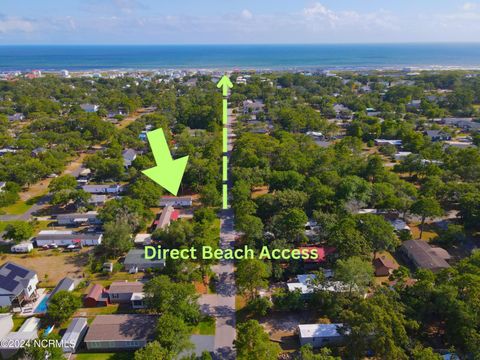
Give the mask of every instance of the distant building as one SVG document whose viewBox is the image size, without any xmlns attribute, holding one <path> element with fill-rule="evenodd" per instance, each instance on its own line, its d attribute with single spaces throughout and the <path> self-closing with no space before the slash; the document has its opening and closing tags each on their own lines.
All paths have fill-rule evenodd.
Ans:
<svg viewBox="0 0 480 360">
<path fill-rule="evenodd" d="M 37 298 L 37 294 L 36 287 L 38 283 L 37 272 L 11 262 L 7 262 L 0 266 L 0 307 L 10 306 L 15 305 L 22 306 L 23 303 L 32 301 Z"/>
<path fill-rule="evenodd" d="M 21 113 L 16 113 L 12 115 L 10 115 L 8 116 L 8 120 L 11 121 L 21 121 L 25 120 L 25 116 Z"/>
<path fill-rule="evenodd" d="M 93 113 L 98 111 L 99 107 L 99 106 L 94 104 L 90 104 L 86 103 L 87 104 L 81 104 L 80 107 L 83 110 L 88 113 Z"/>
<path fill-rule="evenodd" d="M 122 154 L 124 165 L 127 169 L 128 168 L 132 165 L 133 161 L 135 160 L 137 156 L 137 152 L 133 149 L 127 149 L 122 152 Z"/>
<path fill-rule="evenodd" d="M 408 157 L 408 156 L 412 154 L 412 152 L 401 151 L 394 154 L 394 158 L 396 161 L 400 161 L 403 160 Z"/>
<path fill-rule="evenodd" d="M 94 194 L 118 194 L 123 191 L 123 187 L 119 184 L 103 185 L 99 184 L 97 185 L 86 185 L 82 186 L 82 190 L 89 193 Z"/>
<path fill-rule="evenodd" d="M 426 241 L 418 240 L 408 240 L 403 243 L 401 247 L 401 251 L 411 262 L 416 268 L 426 269 L 435 272 L 450 267 L 447 261 L 451 258 L 448 252 L 442 248 L 430 246 Z"/>
<path fill-rule="evenodd" d="M 79 317 L 80 318 L 73 318 L 62 338 L 63 353 L 75 353 L 77 349 L 81 343 L 88 329 L 87 318 L 83 318 Z"/>
<path fill-rule="evenodd" d="M 399 268 L 399 265 L 393 261 L 389 259 L 384 256 L 379 256 L 381 257 L 376 258 L 373 260 L 373 264 L 375 271 L 375 275 L 380 277 L 381 276 L 389 276 L 395 270 Z"/>
<path fill-rule="evenodd" d="M 140 246 L 149 245 L 151 244 L 153 240 L 152 239 L 151 234 L 145 233 L 140 233 L 136 235 L 134 239 L 134 244 Z"/>
<path fill-rule="evenodd" d="M 402 140 L 398 140 L 382 139 L 375 139 L 374 141 L 375 145 L 379 146 L 388 145 L 398 146 L 402 146 Z"/>
<path fill-rule="evenodd" d="M 74 245 L 83 246 L 93 246 L 100 245 L 102 241 L 103 234 L 99 233 L 77 233 L 73 231 L 53 230 L 43 230 L 35 237 L 35 241 L 38 247 L 47 245 L 66 246 Z"/>
<path fill-rule="evenodd" d="M 451 136 L 447 133 L 444 132 L 440 130 L 427 130 L 425 133 L 426 136 L 430 138 L 430 140 L 434 142 L 439 141 L 444 141 L 451 140 Z"/>
<path fill-rule="evenodd" d="M 65 226 L 77 226 L 82 224 L 95 225 L 99 225 L 103 223 L 98 216 L 98 213 L 95 211 L 84 213 L 78 213 L 62 214 L 56 215 L 56 218 L 58 225 Z"/>
<path fill-rule="evenodd" d="M 309 344 L 314 348 L 321 347 L 329 345 L 337 345 L 341 343 L 344 339 L 344 335 L 338 330 L 343 328 L 343 324 L 302 324 L 298 326 L 298 333 L 300 344 L 301 346 Z"/>
<path fill-rule="evenodd" d="M 193 202 L 191 196 L 177 196 L 179 197 L 171 196 L 163 196 L 160 200 L 160 204 L 159 202 L 160 207 L 172 206 L 175 207 L 191 207 Z"/>
<path fill-rule="evenodd" d="M 131 249 L 127 254 L 124 261 L 124 266 L 127 271 L 144 271 L 148 269 L 160 269 L 165 267 L 165 259 L 156 259 L 156 258 L 149 260 L 145 258 L 145 249 Z"/>
<path fill-rule="evenodd" d="M 264 111 L 265 106 L 263 102 L 259 100 L 251 101 L 253 100 L 247 100 L 243 102 L 243 113 L 245 114 L 249 114 L 256 115 L 259 113 Z"/>
<path fill-rule="evenodd" d="M 96 206 L 101 206 L 105 204 L 107 200 L 107 196 L 105 195 L 97 195 L 93 194 L 88 201 L 89 204 Z"/>
<path fill-rule="evenodd" d="M 95 317 L 89 328 L 84 340 L 87 349 L 97 351 L 130 350 L 135 350 L 143 347 L 149 342 L 154 340 L 156 331 L 158 316 L 154 315 L 138 314 L 116 314 L 112 315 L 99 315 Z"/>
</svg>

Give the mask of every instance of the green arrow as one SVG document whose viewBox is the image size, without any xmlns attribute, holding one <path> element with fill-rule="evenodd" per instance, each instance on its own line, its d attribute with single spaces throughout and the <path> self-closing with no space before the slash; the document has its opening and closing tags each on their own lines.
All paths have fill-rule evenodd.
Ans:
<svg viewBox="0 0 480 360">
<path fill-rule="evenodd" d="M 151 168 L 141 172 L 171 193 L 176 196 L 188 161 L 188 156 L 183 157 L 175 160 L 172 158 L 163 130 L 160 128 L 147 133 L 148 140 L 154 156 L 157 166 Z"/>
<path fill-rule="evenodd" d="M 233 85 L 230 79 L 227 75 L 223 75 L 223 76 L 217 84 L 218 89 L 219 88 L 222 88 L 223 94 L 225 97 L 228 95 L 228 89 L 233 87 Z"/>
</svg>

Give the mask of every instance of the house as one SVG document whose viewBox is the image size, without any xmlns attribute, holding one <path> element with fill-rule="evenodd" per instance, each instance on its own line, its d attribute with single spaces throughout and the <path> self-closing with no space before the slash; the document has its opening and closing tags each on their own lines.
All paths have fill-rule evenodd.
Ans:
<svg viewBox="0 0 480 360">
<path fill-rule="evenodd" d="M 119 184 L 115 184 L 107 185 L 95 184 L 97 185 L 85 185 L 81 187 L 83 191 L 93 194 L 118 194 L 123 191 L 123 187 Z"/>
<path fill-rule="evenodd" d="M 80 317 L 76 318 L 73 318 L 71 322 L 65 332 L 61 340 L 63 348 L 63 353 L 75 353 L 77 349 L 81 343 L 88 329 L 87 318 Z"/>
<path fill-rule="evenodd" d="M 473 121 L 473 118 L 443 118 L 441 122 L 446 125 L 453 126 L 455 126 L 461 129 L 468 131 L 480 131 L 480 123 Z"/>
<path fill-rule="evenodd" d="M 78 213 L 62 214 L 56 215 L 56 218 L 58 225 L 65 226 L 78 226 L 83 224 L 94 225 L 99 225 L 103 223 L 98 216 L 98 213 L 95 211 L 84 213 Z"/>
<path fill-rule="evenodd" d="M 12 115 L 10 115 L 8 116 L 8 120 L 11 121 L 22 121 L 26 118 L 25 117 L 22 113 L 16 113 Z"/>
<path fill-rule="evenodd" d="M 155 228 L 155 230 L 159 230 L 166 229 L 170 224 L 172 220 L 174 220 L 178 219 L 178 211 L 177 211 L 172 207 L 174 206 L 167 206 L 165 207 L 164 207 L 160 216 L 158 220 L 154 222 Z"/>
<path fill-rule="evenodd" d="M 447 133 L 444 132 L 440 130 L 427 130 L 425 133 L 426 136 L 430 138 L 430 140 L 434 142 L 439 141 L 444 141 L 451 140 L 451 136 Z"/>
<path fill-rule="evenodd" d="M 326 261 L 328 255 L 330 255 L 334 253 L 336 249 L 332 247 L 310 246 L 304 246 L 306 247 L 301 247 L 298 249 L 302 252 L 306 250 L 309 254 L 311 250 L 316 249 L 318 255 L 316 259 L 308 258 L 310 259 L 304 259 L 303 261 L 305 269 L 306 268 L 311 268 L 318 267 L 321 263 Z"/>
<path fill-rule="evenodd" d="M 474 146 L 473 142 L 469 141 L 456 141 L 450 140 L 452 141 L 446 141 L 444 142 L 445 146 L 450 147 L 460 148 L 462 149 Z"/>
<path fill-rule="evenodd" d="M 426 241 L 418 240 L 408 240 L 403 243 L 400 250 L 416 268 L 426 269 L 435 272 L 437 272 L 450 266 L 447 261 L 450 257 L 449 253 L 442 248 L 430 246 Z"/>
<path fill-rule="evenodd" d="M 32 242 L 28 241 L 26 241 L 12 246 L 11 248 L 11 252 L 14 253 L 28 253 L 33 250 L 33 246 Z"/>
<path fill-rule="evenodd" d="M 153 240 L 152 239 L 151 234 L 145 233 L 140 233 L 136 235 L 134 239 L 134 244 L 140 246 L 146 245 L 150 245 L 151 244 Z"/>
<path fill-rule="evenodd" d="M 47 305 L 48 303 L 53 297 L 56 294 L 60 291 L 66 291 L 70 292 L 74 290 L 76 285 L 74 280 L 68 277 L 66 277 L 59 281 L 59 282 L 54 289 L 49 295 L 49 300 L 47 301 Z"/>
<path fill-rule="evenodd" d="M 86 296 L 83 301 L 85 307 L 93 307 L 104 306 L 108 305 L 109 301 L 108 293 L 106 293 L 104 288 L 99 284 L 93 284 L 93 285 Z"/>
<path fill-rule="evenodd" d="M 41 147 L 38 147 L 34 149 L 31 152 L 31 156 L 33 157 L 37 157 L 42 154 L 46 152 L 47 150 L 45 148 Z"/>
<path fill-rule="evenodd" d="M 81 104 L 80 107 L 82 110 L 88 113 L 93 113 L 98 111 L 99 107 L 99 105 L 86 103 L 85 104 Z"/>
<path fill-rule="evenodd" d="M 149 342 L 154 340 L 158 318 L 156 315 L 136 314 L 115 314 L 111 315 L 99 315 L 95 317 L 89 328 L 84 340 L 87 350 L 103 351 L 122 350 L 135 350 L 143 347 Z"/>
<path fill-rule="evenodd" d="M 336 103 L 336 104 L 333 105 L 333 110 L 334 110 L 336 114 L 336 118 L 339 119 L 347 120 L 352 118 L 352 111 L 347 107 L 345 105 Z"/>
<path fill-rule="evenodd" d="M 258 100 L 253 101 L 251 100 L 247 100 L 243 102 L 243 113 L 245 114 L 249 114 L 256 115 L 259 113 L 264 111 L 264 106 L 265 106 L 262 101 Z"/>
<path fill-rule="evenodd" d="M 135 160 L 137 156 L 137 152 L 133 149 L 127 149 L 122 152 L 122 154 L 124 165 L 127 169 L 128 168 L 132 165 L 133 161 Z"/>
<path fill-rule="evenodd" d="M 8 332 L 6 335 L 1 337 L 0 346 L 0 354 L 2 359 L 7 359 L 11 357 L 17 353 L 20 349 L 24 347 L 26 343 L 38 338 L 38 332 L 40 321 L 40 319 L 35 317 L 31 317 L 26 320 L 18 330 L 14 332 Z"/>
<path fill-rule="evenodd" d="M 160 269 L 165 267 L 165 260 L 156 258 L 152 259 L 145 259 L 145 249 L 131 249 L 127 254 L 124 261 L 124 266 L 127 271 L 144 271 L 147 269 Z"/>
<path fill-rule="evenodd" d="M 411 229 L 404 220 L 403 220 L 399 218 L 395 218 L 397 219 L 392 219 L 388 220 L 389 222 L 394 228 L 396 232 L 405 231 L 410 232 L 411 230 Z"/>
<path fill-rule="evenodd" d="M 123 281 L 114 281 L 110 286 L 108 290 L 109 299 L 111 303 L 130 304 L 134 308 L 144 308 L 144 291 L 143 293 L 144 284 L 137 281 L 133 282 Z"/>
<path fill-rule="evenodd" d="M 192 205 L 192 197 L 190 196 L 181 196 L 177 197 L 173 196 L 162 196 L 160 200 L 159 206 L 162 207 L 170 206 L 177 207 L 191 207 Z"/>
<path fill-rule="evenodd" d="M 389 259 L 384 256 L 379 256 L 381 257 L 378 257 L 373 260 L 373 264 L 375 271 L 375 276 L 389 276 L 395 270 L 399 268 L 399 265 L 395 262 Z"/>
<path fill-rule="evenodd" d="M 0 266 L 0 307 L 9 307 L 13 305 L 17 305 L 21 306 L 25 302 L 36 300 L 37 296 L 36 287 L 38 283 L 37 272 L 11 262 L 8 262 Z"/>
<path fill-rule="evenodd" d="M 401 151 L 394 154 L 394 158 L 396 161 L 400 161 L 405 159 L 406 158 L 410 155 L 412 154 L 412 152 L 402 151 Z"/>
<path fill-rule="evenodd" d="M 6 182 L 0 182 L 0 192 L 3 192 L 6 185 Z"/>
<path fill-rule="evenodd" d="M 344 339 L 344 335 L 339 330 L 343 328 L 343 324 L 338 323 L 336 324 L 302 324 L 298 325 L 298 334 L 301 347 L 302 345 L 310 344 L 314 348 L 322 347 L 329 345 L 337 345 L 341 343 Z"/>
<path fill-rule="evenodd" d="M 97 195 L 93 194 L 88 201 L 89 204 L 95 206 L 102 206 L 106 203 L 107 199 L 107 196 L 105 195 Z"/>
<path fill-rule="evenodd" d="M 416 111 L 420 109 L 421 107 L 421 100 L 412 100 L 406 104 L 406 106 L 407 110 L 414 111 Z"/>
<path fill-rule="evenodd" d="M 93 246 L 100 245 L 102 241 L 103 235 L 102 233 L 78 233 L 73 231 L 53 230 L 41 230 L 35 238 L 35 242 L 38 247 L 54 245 L 59 246 L 68 246 L 72 245 L 85 246 Z"/>
<path fill-rule="evenodd" d="M 392 145 L 395 146 L 402 146 L 402 140 L 398 140 L 382 139 L 375 139 L 374 142 L 376 146 Z"/>
</svg>

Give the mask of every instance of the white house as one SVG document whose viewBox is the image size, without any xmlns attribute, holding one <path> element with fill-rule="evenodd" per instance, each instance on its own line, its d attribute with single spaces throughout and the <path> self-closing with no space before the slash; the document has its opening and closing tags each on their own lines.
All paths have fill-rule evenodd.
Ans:
<svg viewBox="0 0 480 360">
<path fill-rule="evenodd" d="M 11 262 L 7 262 L 0 266 L 0 307 L 10 307 L 12 304 L 21 306 L 24 302 L 28 302 L 33 300 L 37 297 L 36 286 L 38 283 L 38 277 L 36 272 Z"/>
<path fill-rule="evenodd" d="M 175 207 L 188 207 L 192 206 L 192 197 L 190 196 L 181 196 L 177 197 L 173 196 L 163 196 L 160 200 L 160 207 L 172 206 Z"/>
<path fill-rule="evenodd" d="M 310 344 L 315 348 L 331 345 L 340 344 L 344 339 L 344 335 L 338 331 L 343 327 L 343 324 L 337 323 L 339 324 L 306 324 L 298 325 L 298 333 L 301 346 L 308 344 Z"/>
<path fill-rule="evenodd" d="M 35 239 L 37 246 L 39 247 L 47 245 L 68 246 L 72 245 L 93 246 L 100 245 L 102 241 L 103 234 L 99 233 L 77 233 L 73 231 L 51 230 L 41 230 Z"/>
<path fill-rule="evenodd" d="M 99 106 L 95 104 L 90 104 L 86 103 L 88 104 L 82 104 L 81 103 L 80 108 L 86 112 L 90 113 L 97 112 L 99 108 Z"/>
<path fill-rule="evenodd" d="M 126 168 L 130 167 L 137 156 L 137 152 L 133 149 L 127 149 L 122 152 L 122 156 L 124 161 L 124 165 Z"/>
<path fill-rule="evenodd" d="M 86 192 L 93 194 L 116 194 L 120 193 L 123 189 L 123 188 L 120 184 L 116 184 L 106 185 L 99 184 L 93 185 L 94 184 L 90 185 L 86 185 L 82 186 L 82 189 Z"/>
<path fill-rule="evenodd" d="M 90 212 L 82 213 L 78 213 L 62 214 L 56 215 L 57 223 L 62 226 L 74 226 L 84 224 L 94 225 L 98 225 L 102 223 L 96 211 L 92 211 Z"/>
</svg>

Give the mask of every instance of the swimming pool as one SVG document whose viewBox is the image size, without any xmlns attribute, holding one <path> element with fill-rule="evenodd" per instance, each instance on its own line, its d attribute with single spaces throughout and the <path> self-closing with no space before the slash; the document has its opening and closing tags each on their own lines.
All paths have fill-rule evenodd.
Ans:
<svg viewBox="0 0 480 360">
<path fill-rule="evenodd" d="M 46 312 L 47 308 L 47 303 L 49 296 L 50 295 L 45 295 L 43 299 L 41 301 L 37 306 L 34 311 L 34 313 L 42 313 Z"/>
</svg>

